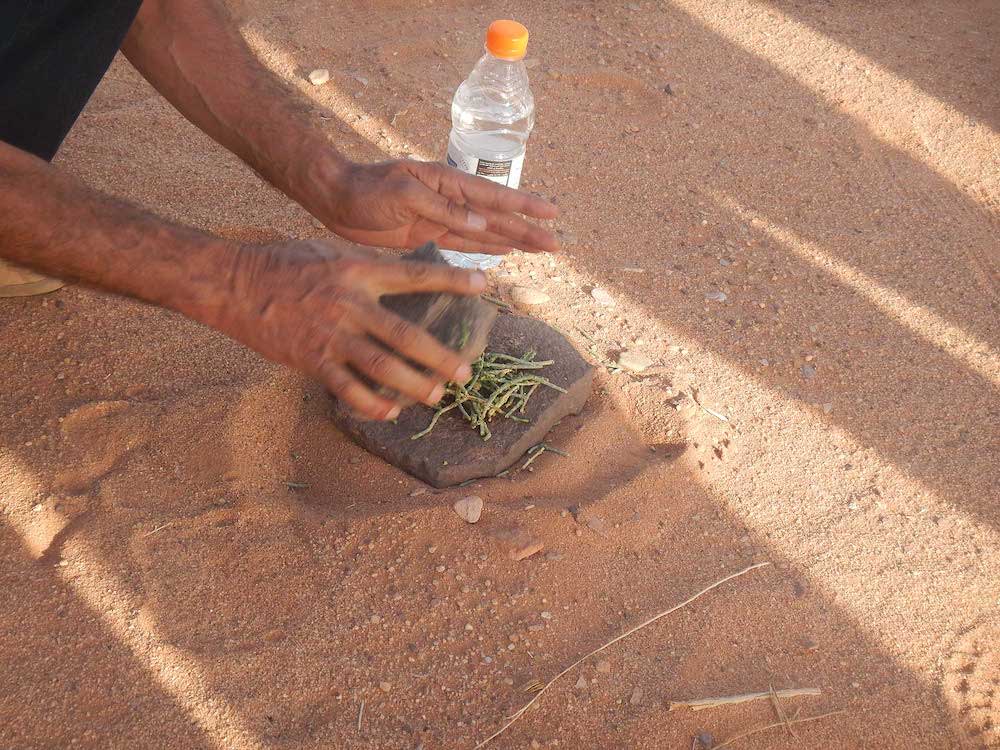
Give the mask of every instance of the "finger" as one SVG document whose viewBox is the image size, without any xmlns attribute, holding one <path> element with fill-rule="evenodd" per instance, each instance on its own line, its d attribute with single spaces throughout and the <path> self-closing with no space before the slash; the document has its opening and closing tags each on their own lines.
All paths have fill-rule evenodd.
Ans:
<svg viewBox="0 0 1000 750">
<path fill-rule="evenodd" d="M 416 208 L 425 218 L 445 227 L 453 234 L 491 244 L 512 245 L 527 252 L 556 252 L 560 249 L 558 241 L 552 233 L 527 221 L 516 214 L 498 211 L 482 205 L 466 206 L 428 189 L 419 194 Z"/>
<path fill-rule="evenodd" d="M 438 245 L 445 249 L 461 252 L 471 252 L 498 255 L 504 255 L 516 249 L 508 244 L 499 244 L 492 242 L 483 242 L 477 239 L 463 237 L 452 232 L 448 232 L 437 240 Z"/>
<path fill-rule="evenodd" d="M 433 406 L 439 402 L 444 395 L 444 387 L 439 381 L 421 374 L 381 346 L 361 337 L 354 337 L 349 343 L 351 353 L 347 361 L 359 372 L 367 376 L 374 381 L 414 400 Z"/>
<path fill-rule="evenodd" d="M 366 386 L 345 367 L 339 363 L 330 361 L 321 367 L 320 378 L 329 391 L 339 400 L 346 404 L 359 418 L 375 420 L 391 420 L 396 418 L 401 410 L 398 403 L 378 395 Z"/>
<path fill-rule="evenodd" d="M 429 292 L 442 292 L 465 296 L 477 295 L 486 289 L 486 277 L 482 272 L 465 270 L 442 264 L 436 264 L 402 259 L 400 260 L 381 260 L 373 265 L 367 281 L 369 287 L 374 289 L 378 295 L 398 293 Z"/>
<path fill-rule="evenodd" d="M 456 169 L 437 163 L 413 162 L 423 173 L 417 175 L 419 179 L 458 204 L 475 204 L 503 212 L 515 212 L 539 219 L 556 219 L 559 215 L 558 207 L 546 200 L 522 191 L 503 186 L 481 177 L 464 173 Z"/>
<path fill-rule="evenodd" d="M 382 342 L 392 351 L 400 354 L 412 361 L 427 368 L 447 381 L 466 382 L 471 376 L 471 366 L 459 354 L 445 346 L 424 329 L 403 319 L 376 303 L 372 305 L 366 317 L 367 331 Z"/>
<path fill-rule="evenodd" d="M 538 219 L 556 219 L 560 212 L 556 205 L 544 199 L 523 191 L 500 185 L 484 178 L 458 172 L 459 188 L 466 203 L 487 207 L 497 211 L 508 213 L 514 212 Z"/>
<path fill-rule="evenodd" d="M 558 252 L 560 248 L 559 242 L 554 234 L 513 214 L 501 212 L 481 205 L 473 205 L 472 208 L 486 219 L 488 232 L 519 248 L 528 252 Z"/>
</svg>

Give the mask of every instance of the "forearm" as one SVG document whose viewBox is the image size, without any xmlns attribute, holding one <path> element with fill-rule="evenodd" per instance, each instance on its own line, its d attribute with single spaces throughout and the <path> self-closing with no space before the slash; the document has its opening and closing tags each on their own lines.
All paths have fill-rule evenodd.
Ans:
<svg viewBox="0 0 1000 750">
<path fill-rule="evenodd" d="M 187 227 L 173 224 L 89 189 L 42 160 L 0 141 L 0 258 L 55 276 L 177 310 L 210 325 L 220 318 L 221 289 L 231 281 L 238 258 L 238 246 Z"/>
<path fill-rule="evenodd" d="M 306 185 L 318 177 L 328 182 L 337 181 L 339 171 L 347 167 L 320 128 L 312 121 L 309 105 L 259 62 L 239 33 L 224 7 L 216 0 L 145 0 L 122 49 L 132 64 L 167 99 L 194 124 L 249 165 L 266 180 L 301 203 Z M 323 174 L 302 174 L 307 168 Z"/>
</svg>

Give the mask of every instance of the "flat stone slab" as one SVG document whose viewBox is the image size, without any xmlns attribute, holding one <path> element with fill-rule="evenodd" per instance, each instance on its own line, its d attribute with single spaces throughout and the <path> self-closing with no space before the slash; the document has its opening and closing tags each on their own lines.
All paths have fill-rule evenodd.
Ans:
<svg viewBox="0 0 1000 750">
<path fill-rule="evenodd" d="M 404 410 L 395 423 L 359 421 L 339 403 L 335 403 L 333 414 L 334 422 L 360 445 L 393 465 L 437 488 L 452 486 L 468 480 L 494 476 L 512 467 L 532 447 L 543 441 L 548 432 L 563 418 L 580 412 L 590 394 L 594 370 L 559 332 L 540 320 L 503 313 L 498 317 L 490 334 L 486 350 L 520 356 L 534 350 L 537 360 L 554 360 L 553 364 L 538 372 L 555 384 L 566 389 L 566 394 L 544 387 L 536 390 L 523 415 L 530 423 L 498 418 L 489 424 L 493 437 L 486 442 L 455 409 L 443 415 L 430 433 L 416 441 L 411 438 L 430 423 L 434 410 L 419 404 Z"/>
</svg>

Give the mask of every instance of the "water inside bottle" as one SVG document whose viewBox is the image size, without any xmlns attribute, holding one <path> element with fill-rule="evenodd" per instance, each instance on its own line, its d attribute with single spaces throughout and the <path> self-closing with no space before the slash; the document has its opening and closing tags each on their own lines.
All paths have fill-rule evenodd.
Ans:
<svg viewBox="0 0 1000 750">
<path fill-rule="evenodd" d="M 522 61 L 500 59 L 487 52 L 457 90 L 452 103 L 452 128 L 448 149 L 448 162 L 451 166 L 513 188 L 518 188 L 528 138 L 534 122 L 534 100 L 528 84 L 527 71 Z M 449 262 L 458 267 L 484 269 L 496 267 L 503 256 L 443 251 Z"/>
</svg>

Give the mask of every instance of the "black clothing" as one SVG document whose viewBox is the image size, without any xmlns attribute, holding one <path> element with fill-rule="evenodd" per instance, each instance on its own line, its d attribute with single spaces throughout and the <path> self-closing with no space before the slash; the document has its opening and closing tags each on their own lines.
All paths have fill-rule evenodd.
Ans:
<svg viewBox="0 0 1000 750">
<path fill-rule="evenodd" d="M 137 13 L 142 0 L 0 0 L 0 140 L 48 160 L 52 158 L 110 65 Z"/>
</svg>

